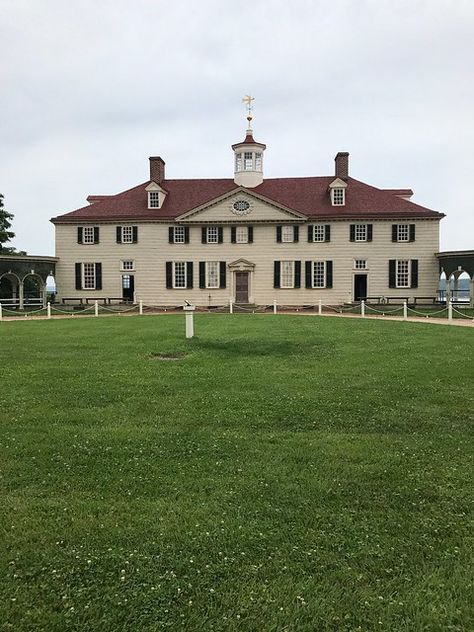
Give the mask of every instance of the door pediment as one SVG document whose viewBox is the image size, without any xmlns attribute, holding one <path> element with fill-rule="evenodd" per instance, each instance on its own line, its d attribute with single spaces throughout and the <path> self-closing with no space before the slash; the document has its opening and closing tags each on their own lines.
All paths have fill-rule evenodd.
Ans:
<svg viewBox="0 0 474 632">
<path fill-rule="evenodd" d="M 243 258 L 240 258 L 228 264 L 229 270 L 246 271 L 250 271 L 254 270 L 255 266 L 255 263 L 249 261 Z"/>
</svg>

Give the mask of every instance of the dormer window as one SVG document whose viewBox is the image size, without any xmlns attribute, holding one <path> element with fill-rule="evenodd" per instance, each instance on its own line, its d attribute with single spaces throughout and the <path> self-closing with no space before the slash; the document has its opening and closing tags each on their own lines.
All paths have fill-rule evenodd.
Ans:
<svg viewBox="0 0 474 632">
<path fill-rule="evenodd" d="M 148 194 L 148 208 L 160 208 L 160 192 L 158 191 L 149 191 Z"/>
<path fill-rule="evenodd" d="M 341 206 L 345 205 L 345 189 L 341 187 L 336 187 L 331 189 L 331 193 L 332 203 L 333 206 Z"/>
</svg>

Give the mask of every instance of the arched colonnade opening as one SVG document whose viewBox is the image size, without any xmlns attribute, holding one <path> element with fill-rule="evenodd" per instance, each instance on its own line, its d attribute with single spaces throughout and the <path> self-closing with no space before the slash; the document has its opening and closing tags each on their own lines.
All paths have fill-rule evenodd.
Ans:
<svg viewBox="0 0 474 632">
<path fill-rule="evenodd" d="M 0 255 L 0 302 L 4 308 L 22 310 L 44 308 L 51 297 L 48 293 L 51 281 L 54 276 L 57 259 L 53 257 L 40 257 L 8 255 Z"/>
</svg>

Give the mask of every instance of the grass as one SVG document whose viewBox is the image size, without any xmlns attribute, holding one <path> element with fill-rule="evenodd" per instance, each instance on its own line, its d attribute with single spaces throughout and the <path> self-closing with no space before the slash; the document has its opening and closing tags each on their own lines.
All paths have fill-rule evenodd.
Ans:
<svg viewBox="0 0 474 632">
<path fill-rule="evenodd" d="M 472 428 L 474 404 L 473 333 L 470 329 L 398 322 L 294 316 L 196 315 L 196 339 L 185 341 L 182 315 L 5 323 L 0 326 L 2 388 L 0 392 L 0 561 L 0 631 L 154 632 L 159 630 L 272 631 L 466 631 L 474 629 L 472 553 Z M 179 356 L 175 361 L 161 361 L 160 356 Z"/>
</svg>

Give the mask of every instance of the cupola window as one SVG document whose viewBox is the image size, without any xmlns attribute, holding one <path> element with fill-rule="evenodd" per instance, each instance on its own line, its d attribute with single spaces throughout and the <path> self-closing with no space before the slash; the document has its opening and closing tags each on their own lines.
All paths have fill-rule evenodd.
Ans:
<svg viewBox="0 0 474 632">
<path fill-rule="evenodd" d="M 252 170 L 253 166 L 253 153 L 251 152 L 244 152 L 244 169 L 247 170 Z"/>
</svg>

